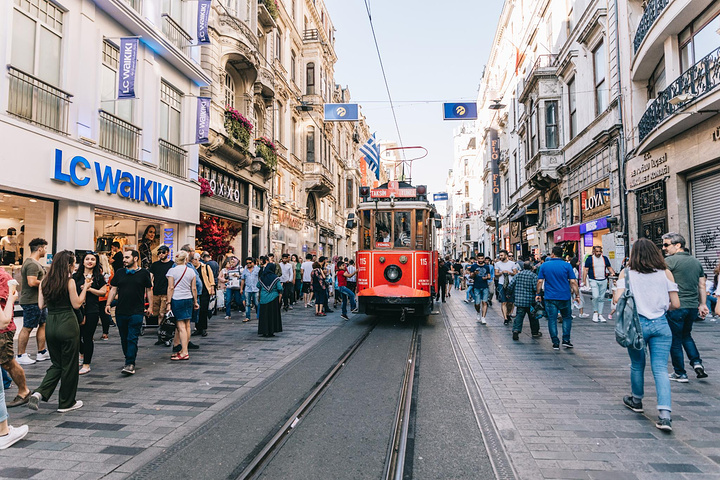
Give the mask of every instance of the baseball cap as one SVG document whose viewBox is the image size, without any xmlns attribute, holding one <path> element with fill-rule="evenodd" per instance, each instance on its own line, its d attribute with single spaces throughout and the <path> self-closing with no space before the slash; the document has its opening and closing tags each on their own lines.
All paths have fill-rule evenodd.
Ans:
<svg viewBox="0 0 720 480">
<path fill-rule="evenodd" d="M 162 245 L 158 247 L 157 252 L 159 253 L 163 253 L 171 251 L 169 247 L 165 245 Z"/>
</svg>

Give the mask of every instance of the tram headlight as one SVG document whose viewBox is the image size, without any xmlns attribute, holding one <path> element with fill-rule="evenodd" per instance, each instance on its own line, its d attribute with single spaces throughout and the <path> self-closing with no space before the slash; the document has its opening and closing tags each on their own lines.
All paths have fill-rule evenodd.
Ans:
<svg viewBox="0 0 720 480">
<path fill-rule="evenodd" d="M 402 275 L 402 270 L 396 265 L 390 265 L 384 270 L 384 275 L 386 280 L 391 283 L 396 283 L 401 279 Z"/>
</svg>

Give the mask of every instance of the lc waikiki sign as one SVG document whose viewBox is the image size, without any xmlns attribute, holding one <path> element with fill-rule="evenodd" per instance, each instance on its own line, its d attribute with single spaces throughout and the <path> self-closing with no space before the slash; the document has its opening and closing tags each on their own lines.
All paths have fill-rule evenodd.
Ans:
<svg viewBox="0 0 720 480">
<path fill-rule="evenodd" d="M 168 208 L 173 207 L 173 187 L 138 175 L 96 162 L 91 163 L 82 156 L 75 156 L 70 160 L 67 170 L 64 170 L 63 155 L 61 149 L 56 149 L 54 167 L 52 179 L 64 183 L 70 183 L 79 187 L 84 187 L 90 184 L 93 177 L 96 191 L 104 191 L 110 195 L 116 195 L 127 199 Z"/>
</svg>

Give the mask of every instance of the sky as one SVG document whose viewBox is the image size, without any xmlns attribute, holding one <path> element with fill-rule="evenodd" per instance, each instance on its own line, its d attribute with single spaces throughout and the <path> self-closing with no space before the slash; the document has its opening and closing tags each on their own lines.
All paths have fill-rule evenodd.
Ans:
<svg viewBox="0 0 720 480">
<path fill-rule="evenodd" d="M 453 130 L 461 126 L 459 121 L 443 121 L 442 102 L 475 101 L 484 66 L 487 62 L 503 2 L 499 0 L 463 0 L 452 2 L 441 2 L 425 0 L 369 0 L 372 18 L 397 118 L 403 146 L 424 146 L 430 152 L 424 159 L 414 162 L 412 174 L 414 184 L 426 184 L 431 193 L 445 191 L 445 180 L 453 162 Z M 352 103 L 359 103 L 372 131 L 376 131 L 379 139 L 398 142 L 398 136 L 373 39 L 364 0 L 324 0 L 336 30 L 335 48 L 338 60 L 335 66 L 335 82 L 350 89 Z"/>
</svg>

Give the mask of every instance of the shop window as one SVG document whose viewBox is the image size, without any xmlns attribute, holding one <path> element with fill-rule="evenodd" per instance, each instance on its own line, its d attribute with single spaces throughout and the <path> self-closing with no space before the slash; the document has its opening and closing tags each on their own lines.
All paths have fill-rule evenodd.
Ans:
<svg viewBox="0 0 720 480">
<path fill-rule="evenodd" d="M 577 113 L 576 92 L 576 88 L 575 79 L 574 77 L 567 83 L 568 91 L 569 119 L 569 138 L 571 139 L 575 137 L 578 132 Z"/>
<path fill-rule="evenodd" d="M 559 142 L 557 116 L 557 101 L 549 101 L 545 103 L 546 110 L 545 121 L 546 121 L 545 130 L 546 137 L 545 139 L 547 149 L 555 149 L 559 147 Z"/>
<path fill-rule="evenodd" d="M 63 11 L 49 0 L 15 1 L 16 6 L 13 11 L 12 30 L 13 28 L 11 58 L 12 66 L 28 74 L 36 76 L 41 80 L 58 87 L 60 82 L 62 33 L 64 16 Z"/>
<path fill-rule="evenodd" d="M 264 190 L 253 188 L 253 208 L 260 211 L 264 210 Z"/>
<path fill-rule="evenodd" d="M 306 133 L 306 157 L 305 162 L 315 162 L 315 128 L 312 126 L 308 126 Z"/>
<path fill-rule="evenodd" d="M 225 74 L 224 87 L 225 107 L 235 108 L 235 82 L 230 73 L 226 71 Z"/>
<path fill-rule="evenodd" d="M 306 71 L 306 95 L 315 95 L 315 67 L 313 62 L 307 64 Z"/>
<path fill-rule="evenodd" d="M 720 30 L 720 11 L 715 7 L 703 13 L 697 18 L 684 30 L 679 34 L 681 71 L 684 72 L 705 57 L 718 48 L 718 30 Z"/>
<path fill-rule="evenodd" d="M 595 95 L 596 116 L 600 114 L 606 110 L 608 106 L 608 99 L 607 82 L 606 78 L 607 74 L 607 63 L 605 47 L 604 43 L 601 42 L 593 52 L 594 83 Z"/>
</svg>

